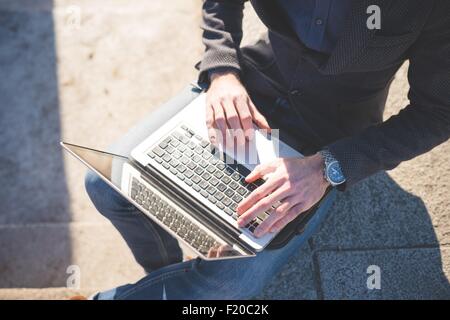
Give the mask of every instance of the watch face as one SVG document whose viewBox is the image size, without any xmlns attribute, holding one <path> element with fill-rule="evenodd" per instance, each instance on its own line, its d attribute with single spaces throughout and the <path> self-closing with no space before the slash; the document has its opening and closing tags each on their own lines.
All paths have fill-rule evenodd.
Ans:
<svg viewBox="0 0 450 320">
<path fill-rule="evenodd" d="M 345 178 L 341 171 L 340 167 L 337 161 L 333 161 L 335 162 L 330 163 L 327 169 L 327 176 L 332 183 L 335 184 L 340 184 L 344 182 L 345 180 Z"/>
</svg>

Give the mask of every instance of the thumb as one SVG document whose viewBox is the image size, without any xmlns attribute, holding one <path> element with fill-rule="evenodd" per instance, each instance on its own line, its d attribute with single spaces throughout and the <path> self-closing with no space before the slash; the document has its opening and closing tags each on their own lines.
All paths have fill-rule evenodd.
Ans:
<svg viewBox="0 0 450 320">
<path fill-rule="evenodd" d="M 263 177 L 268 171 L 268 166 L 266 165 L 259 165 L 255 167 L 253 171 L 249 174 L 247 176 L 245 179 L 247 183 L 250 183 L 257 180 L 258 179 Z"/>
</svg>

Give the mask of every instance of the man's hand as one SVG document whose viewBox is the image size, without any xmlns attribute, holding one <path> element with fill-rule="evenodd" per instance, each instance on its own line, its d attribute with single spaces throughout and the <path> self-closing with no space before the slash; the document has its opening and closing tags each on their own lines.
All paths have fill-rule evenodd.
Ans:
<svg viewBox="0 0 450 320">
<path fill-rule="evenodd" d="M 206 123 L 209 130 L 209 135 L 212 142 L 217 142 L 217 134 L 221 134 L 220 141 L 225 143 L 227 139 L 231 139 L 228 130 L 234 130 L 233 135 L 239 144 L 245 143 L 245 139 L 251 139 L 253 135 L 252 121 L 262 129 L 271 130 L 264 116 L 257 110 L 235 72 L 231 71 L 222 73 L 213 73 L 211 76 L 211 84 L 207 92 L 206 101 Z"/>
<path fill-rule="evenodd" d="M 246 178 L 249 183 L 263 177 L 267 177 L 266 181 L 238 205 L 237 212 L 239 216 L 238 223 L 240 227 L 244 226 L 257 216 L 262 213 L 270 209 L 272 205 L 277 206 L 278 201 L 280 204 L 256 229 L 254 233 L 258 238 L 268 232 L 278 232 L 301 213 L 309 209 L 321 199 L 329 185 L 323 175 L 324 162 L 321 155 L 317 154 L 312 156 L 303 158 L 296 158 L 278 159 L 271 163 L 257 166 Z"/>
</svg>

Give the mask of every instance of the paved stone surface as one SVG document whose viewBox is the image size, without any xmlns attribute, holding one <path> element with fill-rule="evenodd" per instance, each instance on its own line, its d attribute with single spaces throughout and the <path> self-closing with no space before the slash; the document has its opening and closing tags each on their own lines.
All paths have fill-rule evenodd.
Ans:
<svg viewBox="0 0 450 320">
<path fill-rule="evenodd" d="M 448 244 L 450 233 L 450 198 L 448 194 L 450 187 L 450 162 L 448 158 L 450 151 L 450 143 L 446 142 L 428 153 L 403 163 L 397 168 L 387 173 L 380 173 L 356 186 L 347 193 L 341 194 L 333 209 L 333 213 L 325 223 L 321 231 L 314 239 L 315 248 L 319 249 L 366 248 L 412 247 L 422 245 L 435 246 Z M 396 113 L 408 103 L 406 96 L 408 91 L 407 76 L 407 64 L 398 73 L 391 89 L 385 113 L 385 119 Z"/>
<path fill-rule="evenodd" d="M 317 299 L 316 285 L 314 275 L 314 269 L 311 257 L 312 256 L 310 248 L 307 244 L 282 270 L 278 276 L 265 288 L 263 292 L 258 298 L 261 299 L 274 299 L 278 300 L 287 299 L 291 300 L 298 299 L 303 299 L 308 300 Z"/>
<path fill-rule="evenodd" d="M 47 288 L 43 289 L 0 289 L 0 300 L 61 300 L 66 300 L 71 298 L 75 296 L 80 296 L 89 297 L 93 291 L 88 289 L 86 290 L 75 290 L 64 288 Z"/>
<path fill-rule="evenodd" d="M 118 233 L 113 227 L 108 224 L 72 223 L 68 225 L 49 224 L 22 226 L 12 226 L 0 228 L 0 242 L 2 246 L 0 252 L 0 287 L 6 288 L 23 287 L 27 288 L 60 287 L 66 286 L 68 277 L 67 268 L 72 265 L 79 266 L 81 279 L 80 288 L 94 288 L 103 290 L 115 286 L 127 283 L 134 282 L 144 275 L 142 269 L 135 263 L 130 251 Z"/>
<path fill-rule="evenodd" d="M 440 248 L 419 248 L 421 249 L 379 250 L 375 251 L 321 252 L 317 253 L 319 263 L 323 298 L 330 299 L 450 299 L 450 286 L 448 282 L 449 271 L 448 264 L 444 271 L 441 267 L 442 259 L 449 261 L 449 249 L 443 249 L 441 254 Z M 367 285 L 367 278 L 374 273 L 367 274 L 368 267 L 375 265 L 380 268 L 380 289 L 368 290 Z"/>
<path fill-rule="evenodd" d="M 104 149 L 147 113 L 168 99 L 197 76 L 193 66 L 200 58 L 203 49 L 200 39 L 200 0 L 149 1 L 139 0 L 131 2 L 109 1 L 107 6 L 99 0 L 30 0 L 12 1 L 0 0 L 0 72 L 8 81 L 0 82 L 0 146 L 0 241 L 0 287 L 48 288 L 64 286 L 67 278 L 66 269 L 69 264 L 80 265 L 82 272 L 82 292 L 108 288 L 112 286 L 135 281 L 143 274 L 118 234 L 95 210 L 84 192 L 83 177 L 85 170 L 81 164 L 61 152 L 57 142 L 64 140 Z M 405 163 L 388 173 L 381 173 L 353 188 L 350 192 L 340 195 L 321 231 L 283 270 L 262 294 L 262 298 L 292 299 L 337 298 L 431 298 L 448 296 L 446 277 L 450 263 L 450 258 L 444 246 L 450 245 L 450 143 L 447 142 L 427 154 Z M 406 64 L 400 71 L 392 87 L 385 114 L 386 119 L 408 104 L 407 95 Z M 65 298 L 73 292 L 61 288 L 40 290 L 0 289 L 0 298 Z M 382 267 L 384 280 L 381 292 L 366 292 L 363 286 L 366 278 L 365 269 L 375 259 Z M 265 31 L 252 10 L 246 9 L 244 25 L 244 45 L 252 42 Z"/>
</svg>

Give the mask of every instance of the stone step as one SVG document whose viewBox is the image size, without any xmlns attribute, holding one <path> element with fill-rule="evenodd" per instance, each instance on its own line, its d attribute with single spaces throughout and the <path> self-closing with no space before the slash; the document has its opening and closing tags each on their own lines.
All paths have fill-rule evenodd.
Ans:
<svg viewBox="0 0 450 320">
<path fill-rule="evenodd" d="M 80 289 L 91 288 L 107 289 L 119 285 L 136 281 L 144 275 L 141 267 L 137 265 L 130 251 L 118 232 L 108 223 L 73 223 L 34 224 L 28 225 L 6 225 L 0 227 L 0 288 L 31 288 L 66 287 L 68 278 L 74 270 L 79 271 L 80 279 Z"/>
<path fill-rule="evenodd" d="M 9 289 L 0 289 L 0 300 L 66 300 L 79 295 L 83 296 L 88 297 L 97 290 L 93 289 L 89 289 L 77 290 L 65 288 L 44 288 L 40 289 L 30 288 L 11 288 Z"/>
</svg>

